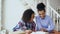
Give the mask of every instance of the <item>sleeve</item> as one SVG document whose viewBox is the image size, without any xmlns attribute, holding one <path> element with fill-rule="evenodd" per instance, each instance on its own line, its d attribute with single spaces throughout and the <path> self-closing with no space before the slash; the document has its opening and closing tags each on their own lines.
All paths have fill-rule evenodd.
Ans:
<svg viewBox="0 0 60 34">
<path fill-rule="evenodd" d="M 42 29 L 40 22 L 39 24 L 39 20 L 36 16 L 35 18 L 36 24 L 36 31 L 40 31 L 41 27 Z"/>
<path fill-rule="evenodd" d="M 19 22 L 13 29 L 13 31 L 16 31 L 22 28 L 22 26 L 23 26 L 21 22 Z"/>
<path fill-rule="evenodd" d="M 49 32 L 53 30 L 54 30 L 54 24 L 52 19 L 50 17 L 49 22 L 49 27 L 48 25 L 47 31 L 49 31 Z"/>
</svg>

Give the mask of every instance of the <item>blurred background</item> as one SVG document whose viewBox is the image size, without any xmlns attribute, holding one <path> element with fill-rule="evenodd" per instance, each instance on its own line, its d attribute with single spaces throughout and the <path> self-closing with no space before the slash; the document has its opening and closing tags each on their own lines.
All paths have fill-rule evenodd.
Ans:
<svg viewBox="0 0 60 34">
<path fill-rule="evenodd" d="M 55 30 L 60 31 L 60 26 L 59 28 L 60 24 L 60 0 L 0 0 L 0 31 L 4 31 L 4 32 L 8 31 L 12 31 L 12 28 L 18 23 L 21 18 L 23 13 L 26 9 L 31 8 L 35 11 L 35 12 L 37 16 L 37 11 L 36 6 L 38 3 L 43 2 L 46 6 L 46 14 L 50 16 L 52 17 L 50 18 L 52 18 L 55 25 Z"/>
</svg>

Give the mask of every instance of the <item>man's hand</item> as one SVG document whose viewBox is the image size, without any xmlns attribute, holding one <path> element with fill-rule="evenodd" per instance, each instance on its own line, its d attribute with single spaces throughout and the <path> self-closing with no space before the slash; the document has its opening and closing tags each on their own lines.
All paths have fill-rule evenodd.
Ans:
<svg viewBox="0 0 60 34">
<path fill-rule="evenodd" d="M 46 32 L 48 31 L 44 28 L 41 28 L 41 31 Z"/>
</svg>

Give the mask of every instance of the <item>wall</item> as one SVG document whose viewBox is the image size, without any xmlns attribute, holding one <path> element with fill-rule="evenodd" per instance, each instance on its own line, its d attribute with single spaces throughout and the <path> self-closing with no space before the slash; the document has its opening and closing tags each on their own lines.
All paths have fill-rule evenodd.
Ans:
<svg viewBox="0 0 60 34">
<path fill-rule="evenodd" d="M 22 2 L 22 0 L 5 0 L 3 1 L 3 18 L 2 17 L 3 29 L 9 30 L 9 31 L 12 31 L 12 29 L 14 26 L 16 26 L 17 23 L 19 22 L 20 19 L 21 19 L 23 13 L 27 8 L 30 8 L 30 6 L 24 6 L 26 2 L 25 2 L 24 1 Z M 35 10 L 35 13 L 36 13 L 36 8 L 35 7 L 32 7 L 34 11 Z M 32 1 L 30 1 L 32 3 L 34 4 Z M 39 1 L 42 2 L 42 1 Z M 45 1 L 45 0 L 44 0 Z M 29 1 L 28 2 L 29 2 Z M 44 2 L 45 3 L 45 2 Z"/>
<path fill-rule="evenodd" d="M 1 29 L 1 0 L 0 1 L 0 31 Z"/>
<path fill-rule="evenodd" d="M 23 11 L 27 9 L 27 7 L 24 7 L 20 0 L 5 0 L 4 2 L 3 13 L 4 13 L 3 18 L 3 28 L 8 30 L 12 31 L 12 29 L 18 22 L 21 18 L 22 17 L 22 13 L 25 12 Z"/>
<path fill-rule="evenodd" d="M 49 0 L 51 6 L 56 10 L 58 8 L 60 8 L 60 0 Z"/>
</svg>

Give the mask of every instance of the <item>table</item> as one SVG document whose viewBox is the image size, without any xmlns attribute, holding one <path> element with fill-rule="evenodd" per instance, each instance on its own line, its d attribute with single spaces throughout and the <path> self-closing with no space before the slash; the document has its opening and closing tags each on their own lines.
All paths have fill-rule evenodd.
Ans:
<svg viewBox="0 0 60 34">
<path fill-rule="evenodd" d="M 60 34 L 60 32 L 56 31 L 54 31 L 54 33 L 42 32 L 40 30 L 40 34 L 41 33 L 45 34 L 43 33 L 48 34 Z M 8 34 L 25 34 L 25 32 L 15 31 L 17 32 L 11 32 Z M 36 33 L 36 32 L 35 31 L 35 33 Z M 31 32 L 31 34 L 32 34 L 32 33 Z"/>
<path fill-rule="evenodd" d="M 32 34 L 48 34 L 48 32 L 44 32 L 39 31 L 35 32 L 30 33 Z M 17 32 L 10 32 L 10 34 L 25 34 L 25 32 L 15 31 Z"/>
<path fill-rule="evenodd" d="M 60 32 L 59 32 L 55 30 L 54 33 L 48 33 L 51 34 L 60 34 Z"/>
</svg>

